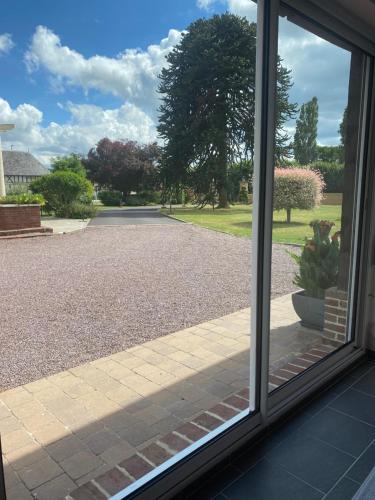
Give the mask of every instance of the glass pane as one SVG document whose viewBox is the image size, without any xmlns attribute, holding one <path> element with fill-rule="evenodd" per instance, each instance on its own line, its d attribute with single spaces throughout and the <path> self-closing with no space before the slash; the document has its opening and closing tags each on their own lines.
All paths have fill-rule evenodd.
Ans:
<svg viewBox="0 0 375 500">
<path fill-rule="evenodd" d="M 271 289 L 269 391 L 278 388 L 351 340 L 350 318 L 349 314 L 351 301 L 350 290 L 353 266 L 354 225 L 358 171 L 357 159 L 362 77 L 363 55 L 359 51 L 338 45 L 330 38 L 322 38 L 322 33 L 304 24 L 298 25 L 285 18 L 280 18 L 277 117 L 273 198 L 272 264 Z"/>
<path fill-rule="evenodd" d="M 15 129 L 2 133 L 7 194 L 26 196 L 29 188 L 47 199 L 42 215 L 42 225 L 53 230 L 53 236 L 0 240 L 0 292 L 6 299 L 0 303 L 2 368 L 0 375 L 0 424 L 7 477 L 24 480 L 21 494 L 48 497 L 44 483 L 66 472 L 66 481 L 56 482 L 52 498 L 75 498 L 108 496 L 181 457 L 249 414 L 256 380 L 250 381 L 250 314 L 251 186 L 254 139 L 256 21 L 256 3 L 233 2 L 229 13 L 222 2 L 200 1 L 177 2 L 140 0 L 133 9 L 125 2 L 110 0 L 104 2 L 70 2 L 35 5 L 13 36 L 6 36 L 8 50 L 0 50 L 2 68 L 9 72 L 0 97 L 0 123 L 15 123 Z M 19 17 L 10 6 L 4 6 L 0 33 L 14 33 L 8 22 L 18 26 Z M 12 449 L 16 439 L 20 449 Z"/>
</svg>

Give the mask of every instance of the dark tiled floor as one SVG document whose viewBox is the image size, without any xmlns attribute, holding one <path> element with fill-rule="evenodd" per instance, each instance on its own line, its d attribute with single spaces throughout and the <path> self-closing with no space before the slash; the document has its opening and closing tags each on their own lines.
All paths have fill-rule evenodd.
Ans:
<svg viewBox="0 0 375 500">
<path fill-rule="evenodd" d="M 375 464 L 375 362 L 366 361 L 306 406 L 295 416 L 253 448 L 236 454 L 226 466 L 215 471 L 198 490 L 190 488 L 190 497 L 185 491 L 184 498 L 226 500 L 244 499 L 255 500 L 306 500 L 313 499 L 336 500 L 350 500 Z"/>
</svg>

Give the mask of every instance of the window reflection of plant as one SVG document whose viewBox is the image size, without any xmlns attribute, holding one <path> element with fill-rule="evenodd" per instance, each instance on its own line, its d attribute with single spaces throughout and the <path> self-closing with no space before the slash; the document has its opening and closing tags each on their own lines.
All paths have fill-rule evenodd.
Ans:
<svg viewBox="0 0 375 500">
<path fill-rule="evenodd" d="M 299 270 L 296 274 L 293 282 L 298 286 L 304 290 L 307 296 L 318 298 L 324 298 L 325 290 L 329 288 L 337 285 L 339 261 L 340 243 L 340 232 L 338 231 L 331 238 L 330 233 L 334 223 L 330 221 L 322 220 L 314 220 L 309 224 L 313 229 L 314 234 L 312 238 L 307 238 L 301 254 L 289 253 L 299 266 Z"/>
</svg>

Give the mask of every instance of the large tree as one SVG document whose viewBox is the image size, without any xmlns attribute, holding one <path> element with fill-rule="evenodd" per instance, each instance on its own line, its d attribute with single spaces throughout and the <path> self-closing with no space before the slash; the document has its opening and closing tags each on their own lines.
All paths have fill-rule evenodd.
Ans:
<svg viewBox="0 0 375 500">
<path fill-rule="evenodd" d="M 313 97 L 312 99 L 301 106 L 300 113 L 296 123 L 296 131 L 294 137 L 294 156 L 297 162 L 302 165 L 306 165 L 316 160 L 318 155 L 317 140 L 318 110 L 318 101 L 316 97 Z"/>
<path fill-rule="evenodd" d="M 160 149 L 156 143 L 147 144 L 143 145 L 133 141 L 112 141 L 107 138 L 103 138 L 98 143 L 95 148 L 92 148 L 83 162 L 87 172 L 88 178 L 101 187 L 120 191 L 126 196 L 132 191 L 140 191 L 154 188 L 156 183 L 158 163 L 160 155 Z"/>
<path fill-rule="evenodd" d="M 218 195 L 218 207 L 228 207 L 228 166 L 236 161 L 253 159 L 254 147 L 256 25 L 243 18 L 227 13 L 222 15 L 216 15 L 209 19 L 199 19 L 191 24 L 179 43 L 167 56 L 168 65 L 162 70 L 159 90 L 162 101 L 160 111 L 158 131 L 164 141 L 162 169 L 164 182 L 167 188 L 180 184 L 187 184 L 191 186 L 202 203 L 211 202 L 214 190 Z M 278 92 L 276 149 L 279 155 L 285 154 L 286 138 L 281 129 L 286 120 L 294 115 L 295 105 L 288 102 L 288 90 L 291 85 L 290 72 L 283 67 L 278 59 Z"/>
<path fill-rule="evenodd" d="M 78 155 L 74 153 L 70 155 L 63 156 L 57 157 L 52 159 L 51 166 L 51 172 L 66 171 L 70 171 L 78 174 L 79 175 L 86 176 L 86 171 L 82 163 L 82 158 Z"/>
</svg>

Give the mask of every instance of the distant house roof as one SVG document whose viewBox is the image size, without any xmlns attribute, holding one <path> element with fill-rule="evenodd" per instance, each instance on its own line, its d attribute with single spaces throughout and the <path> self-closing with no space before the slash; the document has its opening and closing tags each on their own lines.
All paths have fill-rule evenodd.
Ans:
<svg viewBox="0 0 375 500">
<path fill-rule="evenodd" d="M 39 176 L 47 174 L 49 172 L 33 155 L 28 152 L 15 151 L 3 151 L 3 155 L 4 173 L 9 176 L 15 175 L 26 176 Z"/>
</svg>

